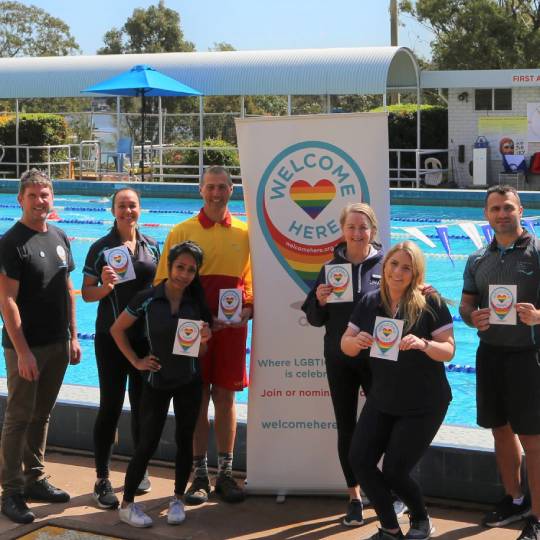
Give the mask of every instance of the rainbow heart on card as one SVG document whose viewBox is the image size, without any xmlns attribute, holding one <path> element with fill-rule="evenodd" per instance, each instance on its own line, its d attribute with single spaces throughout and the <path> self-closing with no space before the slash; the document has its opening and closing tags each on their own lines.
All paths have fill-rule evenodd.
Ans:
<svg viewBox="0 0 540 540">
<path fill-rule="evenodd" d="M 241 300 L 242 300 L 240 292 L 235 290 L 231 290 L 224 293 L 221 297 L 220 305 L 223 313 L 227 319 L 231 319 L 237 311 L 239 305 L 241 305 Z"/>
<path fill-rule="evenodd" d="M 335 185 L 328 179 L 320 179 L 313 186 L 304 180 L 298 180 L 293 183 L 290 188 L 290 197 L 297 205 L 313 219 L 316 219 L 319 215 L 332 201 L 335 197 L 336 193 Z"/>
<path fill-rule="evenodd" d="M 385 354 L 394 347 L 399 336 L 399 328 L 393 321 L 382 321 L 375 327 L 374 332 L 375 341 L 382 354 Z"/>
<path fill-rule="evenodd" d="M 347 289 L 349 284 L 350 278 L 348 271 L 344 267 L 340 266 L 334 266 L 328 271 L 327 278 L 328 285 L 332 285 L 333 289 L 333 293 L 340 298 Z"/>
<path fill-rule="evenodd" d="M 186 321 L 178 327 L 177 334 L 177 338 L 179 343 L 181 347 L 184 351 L 188 351 L 192 347 L 199 337 L 200 331 L 198 324 L 190 321 Z"/>
<path fill-rule="evenodd" d="M 109 254 L 108 261 L 109 264 L 117 274 L 121 277 L 125 275 L 128 269 L 129 264 L 129 260 L 127 255 L 125 251 L 121 248 L 117 248 L 112 250 Z"/>
<path fill-rule="evenodd" d="M 494 311 L 498 318 L 502 320 L 508 315 L 512 308 L 514 304 L 514 297 L 512 293 L 508 288 L 504 287 L 497 287 L 492 290 L 490 297 L 490 308 Z"/>
</svg>

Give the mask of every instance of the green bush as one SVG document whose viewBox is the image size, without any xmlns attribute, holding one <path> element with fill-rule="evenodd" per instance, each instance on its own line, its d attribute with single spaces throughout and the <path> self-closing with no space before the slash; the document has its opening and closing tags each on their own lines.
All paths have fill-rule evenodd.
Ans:
<svg viewBox="0 0 540 540">
<path fill-rule="evenodd" d="M 51 114 L 22 114 L 19 118 L 19 145 L 38 146 L 66 144 L 68 132 L 67 125 L 63 116 Z M 16 145 L 16 121 L 14 117 L 4 117 L 0 122 L 0 145 Z M 30 163 L 47 162 L 47 149 L 41 150 L 30 150 L 29 155 Z M 55 159 L 66 160 L 67 156 L 65 150 L 58 149 L 51 151 L 51 162 Z M 3 160 L 7 162 L 16 162 L 15 149 L 7 149 Z M 19 148 L 19 162 L 26 163 L 27 151 Z M 15 174 L 15 166 L 1 166 L 6 170 L 11 168 Z M 46 166 L 36 166 L 41 169 Z"/>
</svg>

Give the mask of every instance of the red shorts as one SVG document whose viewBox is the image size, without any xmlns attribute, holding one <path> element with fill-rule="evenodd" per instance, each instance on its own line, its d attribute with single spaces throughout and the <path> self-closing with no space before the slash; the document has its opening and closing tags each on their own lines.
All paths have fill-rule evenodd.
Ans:
<svg viewBox="0 0 540 540">
<path fill-rule="evenodd" d="M 201 359 L 201 364 L 203 381 L 207 384 L 212 384 L 233 391 L 241 391 L 248 386 L 248 379 L 246 369 L 246 350 L 247 326 L 236 328 L 227 328 L 213 333 L 212 337 L 208 343 L 208 349 L 205 355 Z"/>
</svg>

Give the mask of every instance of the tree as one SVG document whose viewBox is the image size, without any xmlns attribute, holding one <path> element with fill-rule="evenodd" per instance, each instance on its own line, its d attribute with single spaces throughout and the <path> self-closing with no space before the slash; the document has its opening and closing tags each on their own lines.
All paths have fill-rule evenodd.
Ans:
<svg viewBox="0 0 540 540">
<path fill-rule="evenodd" d="M 147 9 L 136 8 L 121 29 L 113 28 L 107 32 L 104 37 L 105 46 L 97 51 L 100 54 L 143 53 L 176 52 L 190 52 L 195 50 L 194 43 L 185 40 L 180 24 L 180 16 L 178 12 L 165 6 L 164 0 L 159 0 L 159 4 L 151 6 Z"/>
<path fill-rule="evenodd" d="M 540 0 L 418 0 L 414 3 L 410 0 L 402 0 L 399 5 L 402 12 L 408 13 L 433 32 L 436 37 L 432 43 L 433 63 L 437 69 L 494 69 L 517 68 L 536 68 L 538 64 L 538 52 L 540 44 Z"/>
<path fill-rule="evenodd" d="M 80 51 L 79 46 L 70 32 L 69 26 L 60 19 L 52 16 L 44 10 L 34 6 L 30 6 L 14 1 L 0 2 L 0 57 L 33 56 L 62 56 L 75 54 Z"/>
</svg>

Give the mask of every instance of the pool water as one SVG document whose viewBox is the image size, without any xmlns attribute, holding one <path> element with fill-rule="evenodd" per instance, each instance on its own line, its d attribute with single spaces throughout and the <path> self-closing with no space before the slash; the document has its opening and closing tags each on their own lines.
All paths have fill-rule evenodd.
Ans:
<svg viewBox="0 0 540 540">
<path fill-rule="evenodd" d="M 446 222 L 484 219 L 481 208 L 454 208 L 415 206 L 391 206 L 392 244 L 401 241 L 407 236 L 400 227 L 417 226 L 428 236 L 436 234 L 435 225 L 448 224 L 452 253 L 456 255 L 454 264 L 447 258 L 439 241 L 434 238 L 435 248 L 419 243 L 427 256 L 427 280 L 447 299 L 453 302 L 449 309 L 457 317 L 462 284 L 462 277 L 467 255 L 476 249 L 470 239 L 462 238 L 464 234 L 458 226 Z M 72 240 L 72 247 L 76 265 L 72 278 L 76 289 L 80 289 L 82 282 L 82 270 L 87 252 L 92 242 L 104 235 L 112 223 L 108 198 L 73 196 L 56 196 L 55 205 L 59 216 L 64 222 L 59 224 Z M 457 353 L 451 365 L 458 366 L 455 371 L 447 372 L 454 398 L 446 418 L 445 423 L 474 426 L 476 421 L 474 364 L 477 341 L 476 332 L 457 319 L 455 326 Z M 197 213 L 200 207 L 200 199 L 157 199 L 145 198 L 140 223 L 142 231 L 164 242 L 170 226 Z M 65 378 L 65 383 L 98 387 L 98 378 L 94 355 L 92 335 L 94 331 L 97 303 L 86 304 L 78 295 L 77 302 L 78 329 L 82 338 L 83 360 L 79 366 L 70 366 Z M 14 194 L 0 194 L 0 234 L 4 233 L 21 216 Z M 230 210 L 244 220 L 244 207 L 242 201 L 231 201 Z M 237 394 L 237 402 L 247 403 L 247 390 Z M 5 378 L 5 366 L 0 364 L 0 376 Z"/>
</svg>

